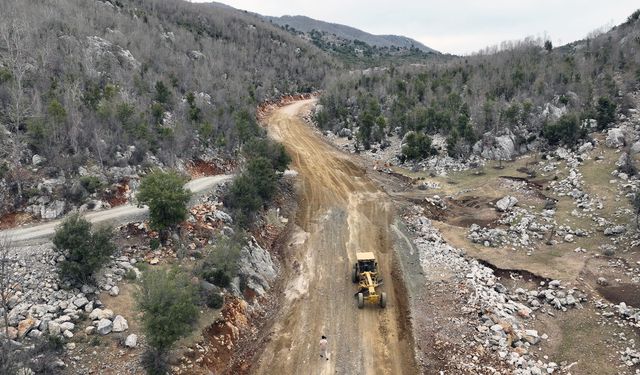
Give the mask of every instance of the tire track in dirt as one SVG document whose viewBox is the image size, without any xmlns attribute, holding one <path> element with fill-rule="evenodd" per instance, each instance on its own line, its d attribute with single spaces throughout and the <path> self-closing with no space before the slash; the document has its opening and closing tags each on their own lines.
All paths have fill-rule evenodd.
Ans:
<svg viewBox="0 0 640 375">
<path fill-rule="evenodd" d="M 299 209 L 296 223 L 306 234 L 306 241 L 289 247 L 286 265 L 289 283 L 286 288 L 296 292 L 287 293 L 270 338 L 253 370 L 259 374 L 416 374 L 410 329 L 407 330 L 406 299 L 397 274 L 392 274 L 394 263 L 392 225 L 394 216 L 392 201 L 348 157 L 327 144 L 302 122 L 299 114 L 314 101 L 304 100 L 276 110 L 267 120 L 270 135 L 283 143 L 293 158 L 292 168 L 299 172 Z M 354 296 L 355 288 L 350 279 L 350 271 L 357 251 L 373 251 L 378 258 L 384 282 L 382 289 L 389 296 L 386 310 L 372 305 L 359 311 Z M 323 334 L 329 336 L 330 361 L 319 358 L 318 338 Z"/>
</svg>

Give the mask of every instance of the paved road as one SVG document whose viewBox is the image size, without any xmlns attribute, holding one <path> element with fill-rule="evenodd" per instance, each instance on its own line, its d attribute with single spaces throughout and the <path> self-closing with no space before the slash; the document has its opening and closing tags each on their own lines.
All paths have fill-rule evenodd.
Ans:
<svg viewBox="0 0 640 375">
<path fill-rule="evenodd" d="M 89 212 L 83 215 L 85 219 L 95 224 L 100 223 L 107 223 L 113 225 L 120 225 L 135 221 L 140 221 L 146 219 L 148 215 L 148 208 L 145 206 L 139 207 L 129 204 L 110 209 L 99 211 Z M 22 243 L 45 242 L 51 237 L 62 220 L 56 220 L 40 224 L 16 228 L 8 230 L 0 231 L 0 237 L 6 237 L 14 243 Z M 205 192 L 215 186 L 231 179 L 234 175 L 217 175 L 192 180 L 185 184 L 185 188 L 191 190 L 194 195 Z"/>
</svg>

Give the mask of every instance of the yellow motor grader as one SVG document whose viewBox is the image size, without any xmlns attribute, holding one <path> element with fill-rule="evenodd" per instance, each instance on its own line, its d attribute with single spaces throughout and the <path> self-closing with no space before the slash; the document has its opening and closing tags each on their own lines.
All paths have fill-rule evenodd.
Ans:
<svg viewBox="0 0 640 375">
<path fill-rule="evenodd" d="M 352 274 L 352 282 L 358 284 L 358 292 L 356 293 L 358 308 L 364 308 L 365 302 L 371 304 L 377 304 L 382 308 L 386 307 L 387 298 L 385 292 L 377 293 L 376 288 L 382 285 L 382 279 L 378 277 L 377 263 L 374 254 L 371 252 L 356 253 L 356 262 L 353 267 Z"/>
</svg>

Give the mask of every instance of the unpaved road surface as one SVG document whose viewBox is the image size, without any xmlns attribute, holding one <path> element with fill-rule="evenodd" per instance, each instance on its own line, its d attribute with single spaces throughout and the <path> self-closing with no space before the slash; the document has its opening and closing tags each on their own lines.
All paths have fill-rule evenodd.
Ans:
<svg viewBox="0 0 640 375">
<path fill-rule="evenodd" d="M 299 172 L 300 193 L 300 207 L 296 221 L 299 231 L 294 234 L 285 254 L 288 281 L 281 310 L 272 329 L 270 338 L 253 370 L 260 374 L 416 374 L 411 332 L 406 313 L 406 303 L 401 280 L 394 277 L 393 236 L 391 226 L 394 218 L 393 205 L 387 194 L 379 190 L 362 169 L 350 161 L 347 156 L 327 144 L 301 121 L 299 115 L 313 100 L 298 102 L 275 111 L 268 121 L 269 134 L 285 144 L 293 159 L 292 167 Z M 357 251 L 373 251 L 378 259 L 384 282 L 382 289 L 389 296 L 386 310 L 372 304 L 358 310 L 354 295 L 356 288 L 349 278 Z M 320 359 L 319 342 L 321 334 L 328 336 L 330 360 Z"/>
<path fill-rule="evenodd" d="M 144 220 L 148 215 L 148 207 L 145 206 L 139 207 L 129 204 L 105 210 L 92 212 L 83 215 L 84 218 L 92 223 L 108 223 L 114 225 L 126 224 L 133 221 Z M 56 220 L 37 225 L 23 227 L 0 231 L 0 238 L 5 237 L 14 243 L 33 242 L 41 242 L 45 241 L 54 234 L 56 228 L 61 222 L 61 220 Z M 195 179 L 185 184 L 185 188 L 191 190 L 195 197 L 199 193 L 204 192 L 219 184 L 229 180 L 234 176 L 230 175 L 218 175 Z"/>
</svg>

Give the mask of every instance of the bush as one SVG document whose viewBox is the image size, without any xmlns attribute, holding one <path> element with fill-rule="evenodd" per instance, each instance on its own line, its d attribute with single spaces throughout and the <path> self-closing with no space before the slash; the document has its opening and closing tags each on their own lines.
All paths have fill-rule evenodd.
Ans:
<svg viewBox="0 0 640 375">
<path fill-rule="evenodd" d="M 246 174 L 250 179 L 252 184 L 254 184 L 257 192 L 264 201 L 269 201 L 274 194 L 277 186 L 276 182 L 277 178 L 276 174 L 269 160 L 263 157 L 258 157 L 258 158 L 250 160 L 247 166 Z"/>
<path fill-rule="evenodd" d="M 615 247 L 608 245 L 610 246 L 605 246 L 601 248 L 601 253 L 606 256 L 608 256 L 610 257 L 615 255 Z"/>
<path fill-rule="evenodd" d="M 596 119 L 599 129 L 604 129 L 608 126 L 615 121 L 615 113 L 618 106 L 612 100 L 606 97 L 599 97 L 596 107 Z"/>
<path fill-rule="evenodd" d="M 241 225 L 245 225 L 250 222 L 253 214 L 272 198 L 276 191 L 277 187 L 278 172 L 284 172 L 291 160 L 283 145 L 270 140 L 253 137 L 244 145 L 243 149 L 248 160 L 246 170 L 235 179 L 224 199 L 224 203 L 234 211 L 235 220 Z"/>
<path fill-rule="evenodd" d="M 568 146 L 572 146 L 576 145 L 578 141 L 586 135 L 586 130 L 580 127 L 578 118 L 574 115 L 564 115 L 554 124 L 547 124 L 543 127 L 542 134 L 548 141 L 552 145 L 556 145 L 562 143 L 566 144 Z"/>
<path fill-rule="evenodd" d="M 187 275 L 177 270 L 155 270 L 146 272 L 142 279 L 142 290 L 137 296 L 138 307 L 143 312 L 142 323 L 147 342 L 157 353 L 164 353 L 181 337 L 188 335 L 193 328 L 192 326 L 197 317 L 196 296 L 195 290 Z"/>
<path fill-rule="evenodd" d="M 253 182 L 250 176 L 243 174 L 235 178 L 231 186 L 224 199 L 224 204 L 234 210 L 234 218 L 240 225 L 245 224 L 249 221 L 251 215 L 263 205 L 263 202 L 257 191 L 257 187 Z"/>
<path fill-rule="evenodd" d="M 58 262 L 58 272 L 61 279 L 69 279 L 75 282 L 82 283 L 86 283 L 90 281 L 95 271 L 99 270 L 109 259 L 114 252 L 116 248 L 112 241 L 112 230 L 106 227 L 100 228 L 92 233 L 92 224 L 76 214 L 67 218 L 56 231 L 53 240 L 55 250 L 65 256 L 65 260 Z"/>
<path fill-rule="evenodd" d="M 219 269 L 214 269 L 210 270 L 202 271 L 202 278 L 208 282 L 220 287 L 228 287 L 231 281 L 231 277 L 228 273 L 223 270 Z"/>
<path fill-rule="evenodd" d="M 167 104 L 168 103 L 171 96 L 171 92 L 170 91 L 165 84 L 161 81 L 157 81 L 155 85 L 155 91 L 156 89 L 155 98 L 159 103 Z"/>
<path fill-rule="evenodd" d="M 419 159 L 423 159 L 429 156 L 437 154 L 437 151 L 432 147 L 432 143 L 431 138 L 427 135 L 423 133 L 417 132 L 408 132 L 405 138 L 405 145 L 402 149 L 402 153 L 405 158 L 412 160 Z"/>
<path fill-rule="evenodd" d="M 187 180 L 173 172 L 164 172 L 156 170 L 146 176 L 142 180 L 137 198 L 140 203 L 148 205 L 150 212 L 150 223 L 152 228 L 161 231 L 173 226 L 186 219 L 187 213 L 187 207 L 191 194 L 188 190 L 184 189 L 183 185 Z"/>
<path fill-rule="evenodd" d="M 137 273 L 132 269 L 130 269 L 125 273 L 124 278 L 127 280 L 131 281 L 135 281 L 137 278 Z"/>
<path fill-rule="evenodd" d="M 287 153 L 283 145 L 272 141 L 268 139 L 262 139 L 254 138 L 245 145 L 243 149 L 249 160 L 262 157 L 267 159 L 271 162 L 273 169 L 279 172 L 284 172 L 287 168 L 291 160 L 290 156 Z"/>
<path fill-rule="evenodd" d="M 628 24 L 632 24 L 640 18 L 640 9 L 634 11 L 627 19 L 626 23 Z"/>
<path fill-rule="evenodd" d="M 238 270 L 238 264 L 244 239 L 241 235 L 236 235 L 232 238 L 222 237 L 217 244 L 209 249 L 207 257 L 203 261 L 199 268 L 200 276 L 207 281 L 220 287 L 227 287 L 236 275 Z"/>
<path fill-rule="evenodd" d="M 164 375 L 168 374 L 170 369 L 167 360 L 165 352 L 163 352 L 150 348 L 144 352 L 141 358 L 141 364 L 146 370 L 148 375 Z"/>
<path fill-rule="evenodd" d="M 150 249 L 152 250 L 156 250 L 160 247 L 161 243 L 159 239 L 157 238 L 151 238 L 150 241 Z"/>
<path fill-rule="evenodd" d="M 210 308 L 215 309 L 219 309 L 223 307 L 224 303 L 224 299 L 223 295 L 216 291 L 209 290 L 205 290 L 202 294 L 205 305 Z"/>
<path fill-rule="evenodd" d="M 99 178 L 95 176 L 82 176 L 79 180 L 81 185 L 87 190 L 90 194 L 94 193 L 103 186 L 103 185 Z"/>
<path fill-rule="evenodd" d="M 630 154 L 624 154 L 622 165 L 618 168 L 620 172 L 627 174 L 629 176 L 635 176 L 638 172 L 636 167 L 634 164 L 633 159 L 628 155 Z"/>
</svg>

